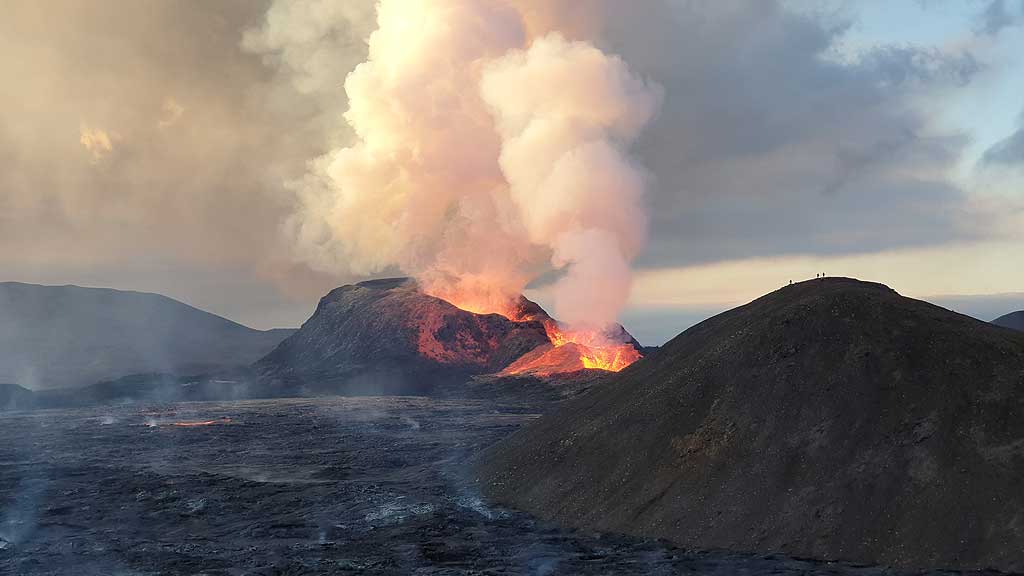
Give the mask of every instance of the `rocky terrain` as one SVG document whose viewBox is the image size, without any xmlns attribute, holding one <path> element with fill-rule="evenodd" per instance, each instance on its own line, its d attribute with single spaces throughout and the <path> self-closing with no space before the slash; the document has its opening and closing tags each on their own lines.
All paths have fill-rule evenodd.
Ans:
<svg viewBox="0 0 1024 576">
<path fill-rule="evenodd" d="M 536 417 L 531 406 L 477 401 L 440 401 L 418 397 L 287 399 L 232 402 L 138 405 L 0 414 L 0 556 L 0 574 L 24 576 L 197 575 L 219 576 L 390 575 L 539 575 L 848 576 L 880 576 L 898 573 L 881 568 L 720 551 L 688 552 L 661 542 L 583 531 L 566 531 L 522 513 L 491 506 L 481 500 L 468 477 L 469 462 L 480 450 Z"/>
<path fill-rule="evenodd" d="M 74 286 L 43 286 L 8 282 L 0 284 L 0 382 L 8 382 L 34 389 L 83 386 L 138 373 L 192 374 L 251 364 L 266 354 L 292 332 L 288 330 L 257 331 L 160 295 L 104 289 L 82 288 Z"/>
<path fill-rule="evenodd" d="M 1024 331 L 1024 311 L 1018 311 L 1000 317 L 993 321 L 994 324 L 1008 328 L 1014 329 L 1020 331 Z"/>
<path fill-rule="evenodd" d="M 904 567 L 998 568 L 1024 572 L 1024 335 L 904 297 L 882 285 L 832 277 L 789 286 L 691 328 L 648 357 L 499 443 L 478 465 L 483 492 L 495 500 L 567 525 L 668 539 L 683 546 L 704 549 L 723 548 L 885 564 Z"/>
</svg>

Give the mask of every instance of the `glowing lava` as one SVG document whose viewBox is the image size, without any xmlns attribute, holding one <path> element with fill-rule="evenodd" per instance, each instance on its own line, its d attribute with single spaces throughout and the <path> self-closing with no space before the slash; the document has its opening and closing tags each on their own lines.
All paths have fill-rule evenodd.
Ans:
<svg viewBox="0 0 1024 576">
<path fill-rule="evenodd" d="M 526 354 L 507 367 L 502 373 L 506 375 L 525 375 L 546 376 L 574 372 L 584 369 L 595 369 L 618 372 L 641 358 L 642 354 L 632 344 L 618 341 L 600 332 L 592 331 L 567 330 L 561 327 L 554 320 L 549 320 L 544 323 L 551 345 L 542 346 Z"/>
<path fill-rule="evenodd" d="M 614 342 L 607 336 L 597 331 L 581 331 L 565 330 L 559 327 L 556 322 L 551 321 L 544 324 L 549 338 L 555 347 L 559 348 L 568 344 L 576 344 L 579 349 L 579 358 L 584 368 L 604 370 L 618 372 L 641 358 L 640 352 L 631 344 L 627 343 Z"/>
<path fill-rule="evenodd" d="M 537 306 L 524 298 L 515 299 L 475 298 L 471 295 L 446 292 L 443 298 L 460 309 L 478 314 L 496 313 L 516 322 L 541 321 L 551 345 L 541 347 L 523 356 L 503 370 L 502 374 L 525 374 L 546 375 L 573 372 L 583 369 L 595 369 L 618 372 L 640 359 L 642 355 L 633 343 L 611 336 L 604 331 L 570 329 L 562 326 Z"/>
</svg>

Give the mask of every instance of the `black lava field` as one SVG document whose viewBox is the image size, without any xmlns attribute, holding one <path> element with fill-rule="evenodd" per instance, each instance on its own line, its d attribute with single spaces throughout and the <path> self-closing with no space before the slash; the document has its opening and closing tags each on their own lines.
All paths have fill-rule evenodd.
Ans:
<svg viewBox="0 0 1024 576">
<path fill-rule="evenodd" d="M 563 530 L 523 514 L 488 506 L 477 494 L 469 465 L 478 452 L 538 415 L 531 406 L 467 400 L 445 401 L 406 397 L 244 401 L 11 412 L 0 415 L 0 511 L 0 574 L 154 575 L 163 574 L 243 575 L 368 574 L 514 574 L 877 575 L 894 573 L 877 568 L 723 552 L 686 552 L 660 542 Z"/>
</svg>

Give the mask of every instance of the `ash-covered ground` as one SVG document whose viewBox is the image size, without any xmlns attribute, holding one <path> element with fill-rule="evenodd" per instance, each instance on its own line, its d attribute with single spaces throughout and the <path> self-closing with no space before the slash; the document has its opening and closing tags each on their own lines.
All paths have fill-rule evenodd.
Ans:
<svg viewBox="0 0 1024 576">
<path fill-rule="evenodd" d="M 246 401 L 0 413 L 0 574 L 142 575 L 146 574 L 269 575 L 332 574 L 520 574 L 875 575 L 892 573 L 882 569 L 721 552 L 687 552 L 656 542 L 562 530 L 520 513 L 489 507 L 474 490 L 470 462 L 478 452 L 536 416 L 530 406 L 482 401 L 368 397 Z"/>
</svg>

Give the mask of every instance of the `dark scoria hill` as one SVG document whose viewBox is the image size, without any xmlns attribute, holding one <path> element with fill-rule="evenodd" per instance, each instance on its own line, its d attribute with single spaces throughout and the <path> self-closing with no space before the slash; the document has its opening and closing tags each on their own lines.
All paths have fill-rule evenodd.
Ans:
<svg viewBox="0 0 1024 576">
<path fill-rule="evenodd" d="M 882 285 L 837 278 L 791 285 L 688 329 L 654 354 L 498 444 L 478 466 L 483 491 L 493 499 L 574 526 L 667 538 L 688 548 L 724 548 L 886 564 L 903 567 L 995 568 L 1024 571 L 1024 335 L 898 295 Z"/>
<path fill-rule="evenodd" d="M 136 373 L 157 372 L 189 374 L 251 364 L 270 351 L 292 331 L 288 330 L 258 331 L 157 294 L 68 286 L 46 286 L 6 282 L 0 284 L 0 382 L 9 382 L 36 389 L 83 386 Z"/>
<path fill-rule="evenodd" d="M 1018 311 L 999 317 L 991 323 L 1007 328 L 1014 329 L 1020 331 L 1024 331 L 1024 311 Z"/>
<path fill-rule="evenodd" d="M 386 394 L 423 394 L 464 382 L 474 375 L 497 373 L 530 351 L 551 345 L 543 323 L 551 318 L 535 303 L 521 297 L 519 315 L 527 320 L 516 322 L 497 314 L 477 314 L 460 309 L 443 300 L 423 294 L 412 280 L 400 278 L 364 282 L 335 289 L 322 299 L 313 315 L 300 329 L 259 362 L 255 367 L 264 380 L 277 382 L 284 388 L 301 387 L 303 393 Z"/>
</svg>

